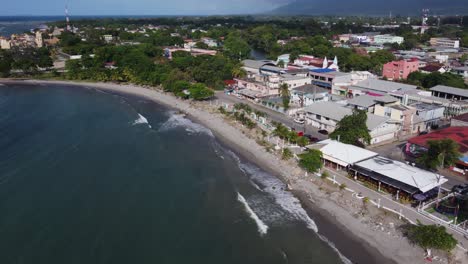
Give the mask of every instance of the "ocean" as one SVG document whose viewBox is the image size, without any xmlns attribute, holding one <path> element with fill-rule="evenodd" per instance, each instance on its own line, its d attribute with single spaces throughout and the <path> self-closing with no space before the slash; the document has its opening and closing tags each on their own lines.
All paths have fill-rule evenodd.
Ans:
<svg viewBox="0 0 468 264">
<path fill-rule="evenodd" d="M 139 97 L 108 93 L 91 88 L 57 85 L 29 85 L 7 84 L 0 87 L 0 263 L 88 263 L 201 263 L 205 264 L 234 263 L 252 264 L 299 263 L 349 263 L 325 238 L 318 234 L 313 215 L 309 216 L 298 201 L 277 178 L 244 159 L 219 142 L 207 128 L 177 114 L 172 110 Z"/>
</svg>

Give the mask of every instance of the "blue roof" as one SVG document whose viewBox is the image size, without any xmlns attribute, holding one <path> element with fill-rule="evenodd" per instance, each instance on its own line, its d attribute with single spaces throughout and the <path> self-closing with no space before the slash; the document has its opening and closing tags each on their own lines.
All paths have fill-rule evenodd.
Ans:
<svg viewBox="0 0 468 264">
<path fill-rule="evenodd" d="M 332 72 L 336 70 L 330 69 L 325 68 L 323 69 L 315 69 L 309 70 L 316 73 L 323 73 Z"/>
</svg>

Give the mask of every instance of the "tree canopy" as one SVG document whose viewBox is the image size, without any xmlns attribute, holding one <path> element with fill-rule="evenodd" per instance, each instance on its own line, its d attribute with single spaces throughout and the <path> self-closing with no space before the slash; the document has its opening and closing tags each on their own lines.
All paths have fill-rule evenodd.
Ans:
<svg viewBox="0 0 468 264">
<path fill-rule="evenodd" d="M 311 149 L 304 153 L 299 155 L 300 160 L 299 161 L 299 165 L 303 168 L 309 172 L 317 172 L 323 165 L 321 159 L 323 155 L 321 151 L 315 149 Z"/>
<path fill-rule="evenodd" d="M 410 240 L 417 244 L 425 249 L 438 249 L 447 251 L 451 251 L 457 245 L 457 241 L 452 235 L 447 233 L 444 226 L 431 225 L 427 225 L 417 224 L 419 225 L 410 226 L 408 232 L 408 236 Z"/>
<path fill-rule="evenodd" d="M 424 88 L 431 88 L 437 85 L 443 85 L 460 88 L 468 88 L 461 76 L 450 73 L 443 73 L 435 72 L 427 74 L 419 72 L 414 72 L 408 75 L 407 82 Z"/>
<path fill-rule="evenodd" d="M 337 128 L 330 134 L 330 138 L 337 140 L 344 143 L 362 146 L 362 144 L 370 144 L 371 138 L 366 123 L 367 119 L 367 115 L 366 111 L 354 109 L 352 114 L 344 117 L 337 124 Z"/>
<path fill-rule="evenodd" d="M 422 155 L 417 161 L 430 169 L 436 169 L 440 167 L 448 167 L 454 164 L 459 159 L 461 155 L 459 151 L 459 146 L 456 142 L 451 139 L 447 138 L 448 139 L 434 140 L 430 140 L 427 142 L 428 146 L 428 151 Z"/>
</svg>

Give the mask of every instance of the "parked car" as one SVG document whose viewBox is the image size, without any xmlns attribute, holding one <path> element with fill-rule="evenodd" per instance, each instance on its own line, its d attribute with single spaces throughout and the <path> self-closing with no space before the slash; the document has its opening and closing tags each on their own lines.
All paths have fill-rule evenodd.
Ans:
<svg viewBox="0 0 468 264">
<path fill-rule="evenodd" d="M 328 131 L 326 130 L 320 130 L 317 132 L 324 135 L 328 135 Z"/>
<path fill-rule="evenodd" d="M 463 184 L 465 185 L 456 185 L 452 187 L 452 192 L 456 193 L 461 194 L 468 192 L 468 184 Z"/>
<path fill-rule="evenodd" d="M 314 143 L 319 141 L 319 139 L 315 137 L 313 137 L 313 136 L 309 134 L 305 134 L 304 136 L 309 139 L 310 143 Z"/>
<path fill-rule="evenodd" d="M 305 119 L 300 118 L 296 118 L 295 120 L 294 118 L 294 122 L 300 124 L 304 124 L 305 123 Z"/>
<path fill-rule="evenodd" d="M 425 135 L 429 133 L 427 131 L 423 131 L 418 134 L 419 135 Z"/>
</svg>

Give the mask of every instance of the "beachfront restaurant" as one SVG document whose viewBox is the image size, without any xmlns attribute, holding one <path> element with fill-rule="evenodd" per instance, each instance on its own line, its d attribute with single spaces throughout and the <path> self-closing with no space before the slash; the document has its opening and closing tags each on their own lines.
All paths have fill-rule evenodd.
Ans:
<svg viewBox="0 0 468 264">
<path fill-rule="evenodd" d="M 410 201 L 419 200 L 423 201 L 426 197 L 430 197 L 438 187 L 448 180 L 441 175 L 412 166 L 405 163 L 393 160 L 381 156 L 377 156 L 372 158 L 359 162 L 351 166 L 348 173 L 357 180 L 364 181 L 374 186 L 376 190 L 391 193 L 397 200 L 404 199 Z"/>
<path fill-rule="evenodd" d="M 336 170 L 346 170 L 352 165 L 358 162 L 374 157 L 375 157 L 379 154 L 350 144 L 345 144 L 335 140 L 328 139 L 316 143 L 307 147 L 309 148 L 317 149 L 322 152 L 322 159 L 324 166 Z"/>
</svg>

